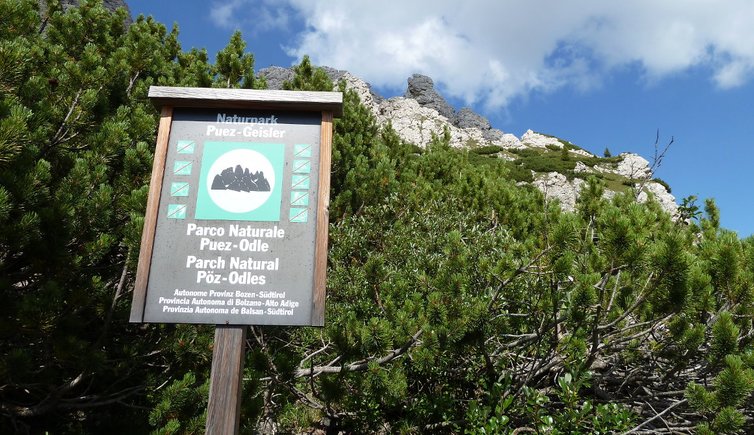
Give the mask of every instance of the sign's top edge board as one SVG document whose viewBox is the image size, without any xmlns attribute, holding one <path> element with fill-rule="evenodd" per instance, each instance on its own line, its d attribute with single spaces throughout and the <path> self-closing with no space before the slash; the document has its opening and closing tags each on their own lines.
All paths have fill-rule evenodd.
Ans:
<svg viewBox="0 0 754 435">
<path fill-rule="evenodd" d="M 162 86 L 150 86 L 148 97 L 158 106 L 216 108 L 246 108 L 280 110 L 323 111 L 332 112 L 335 117 L 341 117 L 343 108 L 342 92 L 269 90 L 210 88 L 172 87 Z"/>
</svg>

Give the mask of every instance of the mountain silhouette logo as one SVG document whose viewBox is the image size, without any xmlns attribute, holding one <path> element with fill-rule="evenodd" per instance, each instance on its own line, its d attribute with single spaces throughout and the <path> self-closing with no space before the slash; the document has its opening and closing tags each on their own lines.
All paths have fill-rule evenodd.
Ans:
<svg viewBox="0 0 754 435">
<path fill-rule="evenodd" d="M 222 142 L 206 141 L 203 146 L 195 212 L 195 219 L 214 220 L 262 221 L 273 222 L 280 220 L 285 162 L 285 144 L 262 143 Z"/>
<path fill-rule="evenodd" d="M 215 175 L 210 188 L 212 190 L 232 190 L 238 192 L 270 192 L 271 188 L 269 182 L 264 176 L 262 171 L 251 173 L 248 168 L 244 168 L 239 164 L 234 167 L 225 168 L 220 174 Z"/>
<path fill-rule="evenodd" d="M 209 196 L 216 206 L 229 213 L 244 213 L 252 211 L 263 205 L 270 198 L 275 181 L 275 172 L 271 163 L 264 154 L 250 149 L 234 149 L 219 156 L 210 167 L 206 181 Z"/>
</svg>

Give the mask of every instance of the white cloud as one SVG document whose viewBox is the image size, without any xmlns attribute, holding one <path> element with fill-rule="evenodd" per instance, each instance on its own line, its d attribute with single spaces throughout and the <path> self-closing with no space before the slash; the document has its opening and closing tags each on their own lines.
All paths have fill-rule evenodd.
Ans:
<svg viewBox="0 0 754 435">
<path fill-rule="evenodd" d="M 714 74 L 714 79 L 719 86 L 724 89 L 728 89 L 737 87 L 743 84 L 749 76 L 751 76 L 753 68 L 751 60 L 732 60 L 722 65 Z"/>
<path fill-rule="evenodd" d="M 213 1 L 210 7 L 210 17 L 213 23 L 220 28 L 231 29 L 245 28 L 254 34 L 272 30 L 283 30 L 288 29 L 290 22 L 290 10 L 285 7 L 281 7 L 280 3 L 274 0 L 263 0 L 259 1 L 247 0 L 224 0 L 222 1 Z"/>
<path fill-rule="evenodd" d="M 210 17 L 213 23 L 219 27 L 224 28 L 235 29 L 240 25 L 240 21 L 237 17 L 239 8 L 243 5 L 244 0 L 228 0 L 230 1 L 213 2 L 210 7 Z"/>
<path fill-rule="evenodd" d="M 430 75 L 446 94 L 463 99 L 469 104 L 483 104 L 489 107 L 502 107 L 513 99 L 534 92 L 547 92 L 563 87 L 586 89 L 597 86 L 613 69 L 638 66 L 647 80 L 660 80 L 687 69 L 701 66 L 711 71 L 710 80 L 721 88 L 731 88 L 747 82 L 754 73 L 754 2 L 747 0 L 635 0 L 628 2 L 596 0 L 463 1 L 437 0 L 433 2 L 331 0 L 327 2 L 288 0 L 284 7 L 264 2 L 272 18 L 292 7 L 306 23 L 288 52 L 299 58 L 308 53 L 315 63 L 349 70 L 377 86 L 403 90 L 407 76 L 417 72 Z M 240 0 L 231 0 L 224 8 L 217 8 L 219 20 L 228 8 L 232 9 Z"/>
<path fill-rule="evenodd" d="M 289 11 L 283 8 L 272 7 L 270 6 L 267 6 L 258 8 L 258 16 L 256 21 L 255 19 L 256 31 L 260 32 L 272 30 L 283 30 L 288 29 L 290 22 Z"/>
</svg>

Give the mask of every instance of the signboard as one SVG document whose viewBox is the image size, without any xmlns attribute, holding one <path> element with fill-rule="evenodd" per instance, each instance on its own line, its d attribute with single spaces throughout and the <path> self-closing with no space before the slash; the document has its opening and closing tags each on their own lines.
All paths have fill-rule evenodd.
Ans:
<svg viewBox="0 0 754 435">
<path fill-rule="evenodd" d="M 160 169 L 156 152 L 155 171 L 150 200 L 153 225 L 145 224 L 131 321 L 140 322 L 222 324 L 235 325 L 323 325 L 324 270 L 326 266 L 327 204 L 329 185 L 330 140 L 332 112 L 317 109 L 310 96 L 303 110 L 295 105 L 296 94 L 318 94 L 314 93 L 289 93 L 284 96 L 291 106 L 276 104 L 275 96 L 261 91 L 246 91 L 246 104 L 223 104 L 214 99 L 211 104 L 196 103 L 197 107 L 175 107 L 160 127 L 164 150 Z M 248 105 L 250 96 L 264 101 Z"/>
</svg>

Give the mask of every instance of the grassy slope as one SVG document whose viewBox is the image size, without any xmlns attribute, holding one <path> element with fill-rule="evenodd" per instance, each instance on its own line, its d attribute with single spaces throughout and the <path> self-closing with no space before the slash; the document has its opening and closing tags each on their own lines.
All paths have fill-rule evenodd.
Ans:
<svg viewBox="0 0 754 435">
<path fill-rule="evenodd" d="M 616 168 L 621 159 L 620 157 L 590 157 L 574 153 L 568 153 L 568 158 L 564 159 L 563 151 L 555 146 L 544 148 L 533 148 L 505 150 L 501 147 L 493 145 L 472 148 L 469 154 L 471 160 L 479 164 L 488 164 L 501 165 L 507 167 L 513 179 L 517 181 L 531 182 L 534 178 L 531 171 L 537 174 L 544 174 L 550 172 L 557 172 L 563 174 L 570 180 L 574 178 L 585 178 L 593 176 L 604 181 L 607 189 L 618 192 L 626 192 L 638 181 L 617 174 L 596 172 L 591 173 L 576 173 L 574 170 L 578 161 L 591 168 L 598 164 L 605 167 Z M 567 149 L 581 149 L 580 147 L 559 139 Z"/>
</svg>

